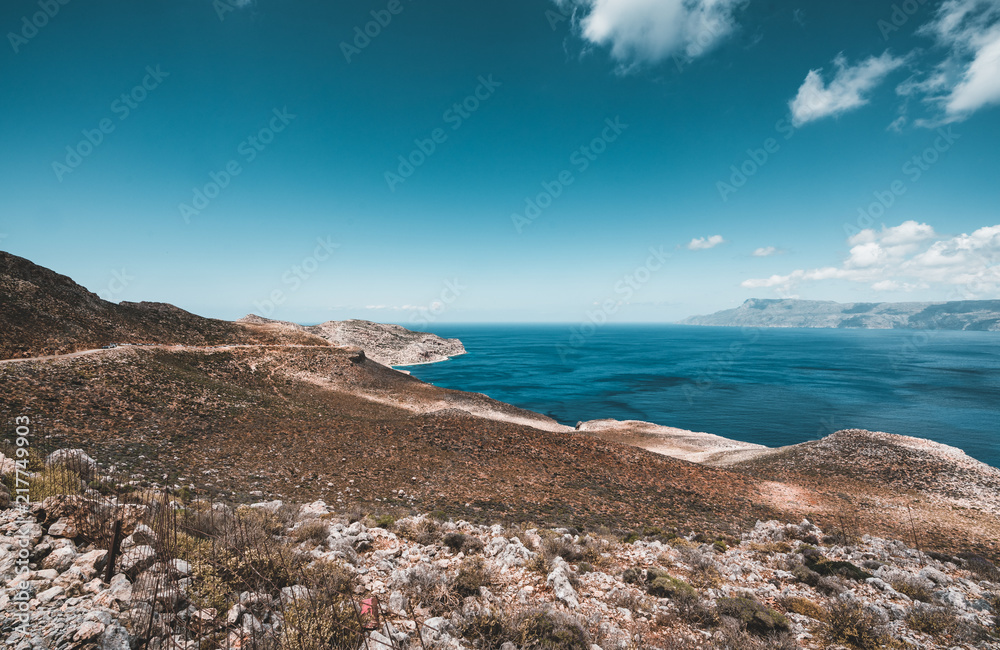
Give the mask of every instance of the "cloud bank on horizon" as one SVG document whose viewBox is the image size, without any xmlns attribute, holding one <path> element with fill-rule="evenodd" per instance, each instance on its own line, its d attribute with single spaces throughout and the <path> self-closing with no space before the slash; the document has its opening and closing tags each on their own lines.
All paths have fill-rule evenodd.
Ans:
<svg viewBox="0 0 1000 650">
<path fill-rule="evenodd" d="M 828 280 L 843 280 L 866 284 L 876 291 L 909 291 L 929 288 L 933 285 L 944 286 L 955 299 L 974 298 L 996 294 L 1000 289 L 1000 225 L 982 227 L 969 234 L 946 237 L 939 236 L 930 225 L 910 220 L 896 226 L 862 230 L 848 238 L 849 253 L 840 266 L 795 270 L 787 274 L 747 280 L 741 284 L 746 288 L 773 288 L 785 293 L 804 283 Z"/>
</svg>

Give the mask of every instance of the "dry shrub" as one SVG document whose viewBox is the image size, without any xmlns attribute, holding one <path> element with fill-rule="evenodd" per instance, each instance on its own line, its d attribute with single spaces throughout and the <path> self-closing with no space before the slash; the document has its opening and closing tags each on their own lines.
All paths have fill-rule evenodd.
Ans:
<svg viewBox="0 0 1000 650">
<path fill-rule="evenodd" d="M 787 554 L 792 552 L 792 548 L 791 545 L 783 541 L 770 541 L 772 542 L 758 543 L 751 543 L 749 546 L 750 550 L 763 555 L 769 555 L 778 553 Z"/>
<path fill-rule="evenodd" d="M 856 650 L 876 650 L 887 647 L 892 643 L 892 639 L 885 625 L 875 615 L 868 611 L 858 602 L 838 600 L 830 606 L 824 634 L 827 641 L 832 644 L 844 644 Z"/>
<path fill-rule="evenodd" d="M 441 524 L 430 518 L 421 517 L 402 520 L 396 523 L 396 533 L 400 536 L 422 545 L 430 545 L 438 543 L 442 538 Z"/>
<path fill-rule="evenodd" d="M 461 633 L 464 638 L 472 642 L 473 646 L 487 650 L 498 650 L 513 637 L 510 619 L 502 612 L 484 611 L 467 618 L 461 629 Z"/>
<path fill-rule="evenodd" d="M 946 608 L 918 604 L 909 613 L 906 618 L 908 626 L 913 630 L 934 636 L 940 636 L 955 630 L 958 625 L 958 620 L 954 613 Z"/>
<path fill-rule="evenodd" d="M 292 532 L 292 536 L 295 541 L 300 542 L 312 541 L 317 544 L 322 544 L 327 538 L 328 534 L 328 530 L 325 523 L 317 519 L 308 521 L 303 523 Z"/>
<path fill-rule="evenodd" d="M 797 650 L 798 646 L 787 632 L 773 633 L 762 637 L 752 634 L 738 623 L 731 621 L 722 624 L 719 630 L 713 638 L 711 648 L 715 650 Z"/>
<path fill-rule="evenodd" d="M 685 549 L 681 551 L 685 563 L 691 568 L 691 583 L 695 586 L 702 589 L 718 587 L 722 583 L 722 579 L 716 563 L 712 557 L 704 554 L 697 549 Z"/>
<path fill-rule="evenodd" d="M 568 614 L 551 609 L 539 608 L 521 612 L 515 615 L 511 624 L 512 632 L 511 642 L 522 650 L 589 650 L 591 641 L 588 633 L 578 620 Z"/>
<path fill-rule="evenodd" d="M 913 600 L 928 603 L 932 602 L 932 595 L 931 591 L 926 584 L 925 580 L 919 577 L 906 574 L 900 574 L 893 577 L 890 581 L 891 586 L 898 592 L 907 596 Z"/>
<path fill-rule="evenodd" d="M 996 583 L 1000 583 L 1000 569 L 993 563 L 982 556 L 970 553 L 963 553 L 958 555 L 958 559 L 961 559 L 964 563 L 964 568 L 982 579 L 988 580 Z"/>
<path fill-rule="evenodd" d="M 323 594 L 294 600 L 283 611 L 284 625 L 282 629 L 281 650 L 355 650 L 363 644 L 364 636 L 360 631 L 353 602 L 343 595 Z"/>
<path fill-rule="evenodd" d="M 552 571 L 551 560 L 543 553 L 538 553 L 525 563 L 525 568 L 542 576 L 546 576 Z"/>
<path fill-rule="evenodd" d="M 426 565 L 419 565 L 407 572 L 407 589 L 412 605 L 426 607 L 435 616 L 443 615 L 451 611 L 458 602 L 449 588 L 446 578 L 443 572 L 435 567 Z"/>
<path fill-rule="evenodd" d="M 826 620 L 828 615 L 827 610 L 822 606 L 807 598 L 795 596 L 791 596 L 781 600 L 780 604 L 788 611 L 820 621 Z"/>
<path fill-rule="evenodd" d="M 480 592 L 480 587 L 489 587 L 493 582 L 482 557 L 474 557 L 463 560 L 459 567 L 458 573 L 452 583 L 451 588 L 455 594 L 462 598 L 470 596 L 478 596 Z"/>
<path fill-rule="evenodd" d="M 626 609 L 636 614 L 648 614 L 652 608 L 648 598 L 640 593 L 630 589 L 620 589 L 616 588 L 608 594 L 608 600 L 614 607 Z"/>
<path fill-rule="evenodd" d="M 550 537 L 544 540 L 543 545 L 543 553 L 551 559 L 557 556 L 571 563 L 582 561 L 585 557 L 583 548 L 560 536 L 561 537 Z"/>
</svg>

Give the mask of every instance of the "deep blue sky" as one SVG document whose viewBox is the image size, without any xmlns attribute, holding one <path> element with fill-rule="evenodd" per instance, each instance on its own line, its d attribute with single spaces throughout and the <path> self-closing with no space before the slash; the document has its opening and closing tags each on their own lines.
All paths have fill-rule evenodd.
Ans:
<svg viewBox="0 0 1000 650">
<path fill-rule="evenodd" d="M 343 47 L 389 1 L 156 0 L 140 3 L 71 0 L 34 33 L 21 20 L 40 11 L 38 1 L 12 0 L 0 7 L 0 26 L 7 35 L 1 53 L 0 248 L 59 271 L 113 300 L 159 300 L 209 316 L 236 318 L 250 311 L 302 322 L 351 317 L 388 321 L 580 321 L 602 308 L 612 321 L 669 321 L 736 305 L 746 298 L 787 296 L 848 301 L 997 297 L 1000 206 L 1000 112 L 997 106 L 997 1 L 928 2 L 887 33 L 893 2 L 730 2 L 710 29 L 680 28 L 662 11 L 676 0 L 567 0 L 562 9 L 576 17 L 553 22 L 552 0 L 481 2 L 399 0 L 400 12 L 348 62 Z M 565 169 L 575 179 L 534 220 L 511 219 Z M 240 173 L 197 215 L 181 210 L 227 164 L 239 164 Z M 437 128 L 442 142 L 401 184 L 385 177 Z M 895 182 L 905 190 L 859 234 L 844 229 Z M 769 158 L 734 193 L 719 186 L 771 137 Z M 603 134 L 616 138 L 582 170 L 580 148 Z M 918 177 L 903 165 L 936 144 L 942 150 Z M 934 31 L 960 4 L 972 7 L 960 29 Z M 460 122 L 449 108 L 478 91 L 484 100 Z M 247 140 L 269 124 L 284 127 L 250 156 Z M 144 81 L 151 90 L 127 112 L 119 97 Z M 792 100 L 818 82 L 822 93 L 795 116 Z M 90 153 L 78 144 L 103 122 L 109 131 Z M 651 259 L 650 246 L 670 256 L 660 269 L 635 271 Z M 328 257 L 312 265 L 318 239 L 339 244 Z M 605 127 L 615 117 L 628 126 L 619 135 Z M 265 301 L 277 290 L 285 301 L 271 310 Z M 660 27 L 636 35 L 636 23 Z"/>
</svg>

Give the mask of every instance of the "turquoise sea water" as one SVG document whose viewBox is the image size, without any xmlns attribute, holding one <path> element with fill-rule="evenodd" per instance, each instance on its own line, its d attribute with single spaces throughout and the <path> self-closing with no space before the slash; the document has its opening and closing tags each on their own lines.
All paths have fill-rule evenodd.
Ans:
<svg viewBox="0 0 1000 650">
<path fill-rule="evenodd" d="M 414 376 L 438 386 L 476 392 L 547 415 L 565 424 L 597 418 L 638 419 L 773 446 L 813 440 L 843 428 L 864 428 L 927 438 L 960 448 L 982 461 L 1000 468 L 1000 333 L 884 330 L 751 329 L 678 326 L 608 325 L 585 333 L 564 325 L 443 325 L 427 328 L 440 336 L 461 338 L 469 353 L 442 363 L 407 367 Z"/>
</svg>

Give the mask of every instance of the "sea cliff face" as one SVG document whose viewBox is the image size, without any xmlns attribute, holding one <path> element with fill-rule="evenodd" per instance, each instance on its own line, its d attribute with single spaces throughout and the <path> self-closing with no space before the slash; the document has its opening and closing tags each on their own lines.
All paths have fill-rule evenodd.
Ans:
<svg viewBox="0 0 1000 650">
<path fill-rule="evenodd" d="M 934 303 L 917 302 L 849 303 L 784 299 L 749 299 L 737 308 L 685 319 L 680 324 L 707 326 L 836 328 L 958 330 L 1000 331 L 1000 300 L 958 301 Z"/>
</svg>

